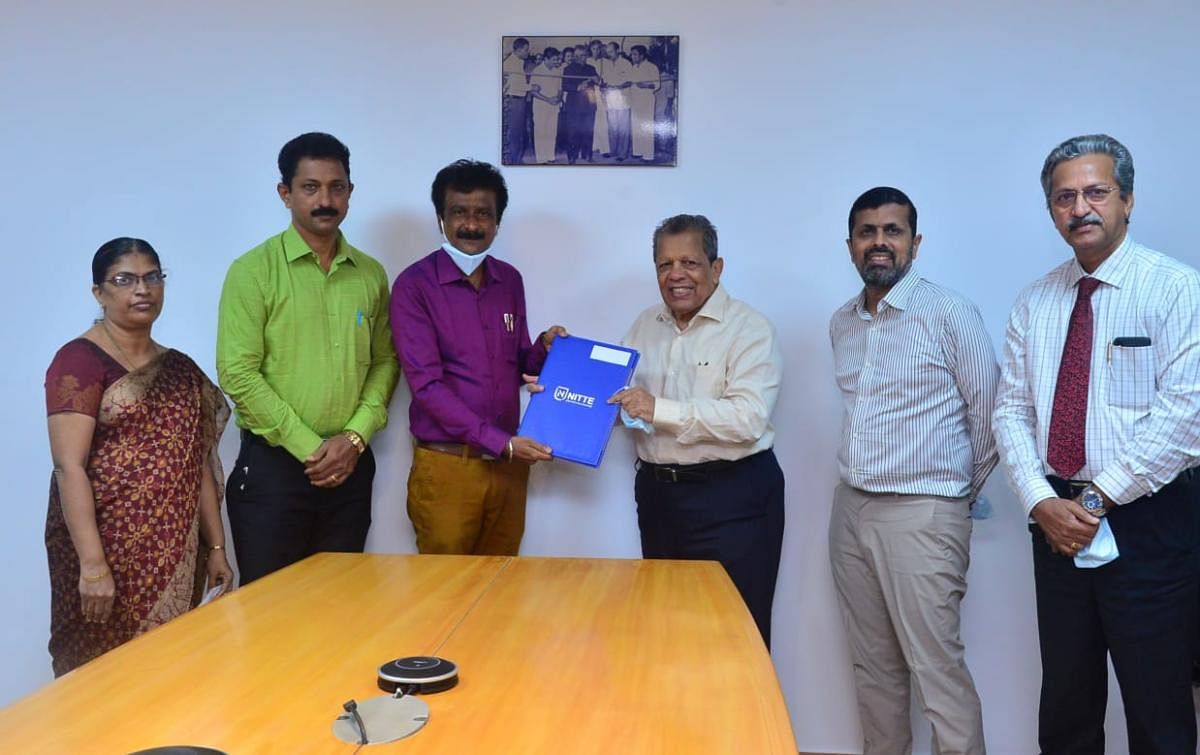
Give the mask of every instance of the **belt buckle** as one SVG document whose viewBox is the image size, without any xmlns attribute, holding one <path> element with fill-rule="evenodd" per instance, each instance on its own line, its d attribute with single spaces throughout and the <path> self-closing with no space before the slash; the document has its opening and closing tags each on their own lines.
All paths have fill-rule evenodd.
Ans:
<svg viewBox="0 0 1200 755">
<path fill-rule="evenodd" d="M 671 483 L 678 483 L 677 467 L 669 467 L 671 474 Z"/>
</svg>

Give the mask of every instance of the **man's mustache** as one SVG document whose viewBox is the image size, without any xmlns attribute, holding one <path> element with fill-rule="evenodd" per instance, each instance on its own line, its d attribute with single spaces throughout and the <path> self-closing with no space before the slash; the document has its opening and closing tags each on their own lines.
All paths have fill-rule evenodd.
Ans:
<svg viewBox="0 0 1200 755">
<path fill-rule="evenodd" d="M 456 233 L 456 238 L 464 240 L 481 240 L 485 238 L 484 233 L 477 230 L 459 229 Z"/>
<path fill-rule="evenodd" d="M 1069 222 L 1068 228 L 1072 231 L 1077 229 L 1086 225 L 1092 225 L 1103 226 L 1103 219 L 1095 211 L 1091 211 L 1086 216 L 1079 218 L 1072 218 Z"/>
<path fill-rule="evenodd" d="M 877 254 L 886 254 L 893 263 L 895 262 L 895 255 L 892 249 L 881 246 L 877 246 L 867 250 L 864 256 L 865 264 L 870 265 L 870 261 L 865 259 L 872 255 Z"/>
<path fill-rule="evenodd" d="M 337 217 L 338 212 L 335 208 L 329 207 L 318 207 L 310 212 L 312 217 Z"/>
</svg>

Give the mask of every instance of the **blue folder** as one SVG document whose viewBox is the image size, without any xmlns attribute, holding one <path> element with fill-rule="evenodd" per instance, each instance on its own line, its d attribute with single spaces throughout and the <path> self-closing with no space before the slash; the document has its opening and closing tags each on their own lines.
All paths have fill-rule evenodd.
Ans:
<svg viewBox="0 0 1200 755">
<path fill-rule="evenodd" d="M 517 434 L 533 438 L 549 446 L 555 457 L 595 467 L 599 467 L 620 406 L 606 403 L 610 396 L 629 384 L 639 357 L 636 350 L 574 336 L 555 338 L 539 378 L 546 390 L 532 395 Z"/>
</svg>

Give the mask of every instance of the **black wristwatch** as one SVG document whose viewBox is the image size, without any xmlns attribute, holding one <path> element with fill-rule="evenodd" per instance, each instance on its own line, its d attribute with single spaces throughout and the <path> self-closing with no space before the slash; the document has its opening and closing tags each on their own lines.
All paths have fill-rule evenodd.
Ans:
<svg viewBox="0 0 1200 755">
<path fill-rule="evenodd" d="M 1093 486 L 1089 485 L 1082 492 L 1079 499 L 1082 507 L 1090 514 L 1097 517 L 1104 517 L 1107 513 L 1104 500 L 1099 491 Z"/>
</svg>

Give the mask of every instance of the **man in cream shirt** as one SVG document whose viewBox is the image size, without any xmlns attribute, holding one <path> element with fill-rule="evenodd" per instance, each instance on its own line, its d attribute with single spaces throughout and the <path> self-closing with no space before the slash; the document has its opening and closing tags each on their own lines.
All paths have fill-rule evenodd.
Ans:
<svg viewBox="0 0 1200 755">
<path fill-rule="evenodd" d="M 678 215 L 664 220 L 654 232 L 654 259 L 663 302 L 642 312 L 622 342 L 641 353 L 632 386 L 611 397 L 634 420 L 642 420 L 652 432 L 638 434 L 635 491 L 643 556 L 648 558 L 717 560 L 724 566 L 746 603 L 769 648 L 772 605 L 784 527 L 784 477 L 772 450 L 774 431 L 770 419 L 781 385 L 782 356 L 771 324 L 764 316 L 729 294 L 718 282 L 723 269 L 714 225 L 702 215 Z"/>
</svg>

